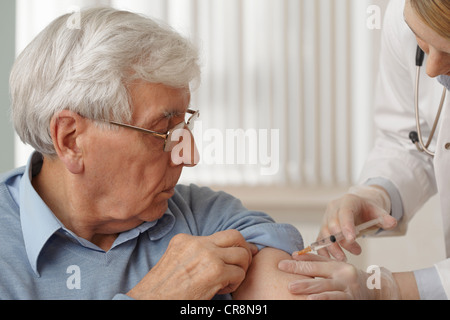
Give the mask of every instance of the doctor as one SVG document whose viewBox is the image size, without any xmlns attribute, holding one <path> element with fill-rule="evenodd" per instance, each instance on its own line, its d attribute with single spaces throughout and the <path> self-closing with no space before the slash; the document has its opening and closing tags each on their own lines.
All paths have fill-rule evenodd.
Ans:
<svg viewBox="0 0 450 320">
<path fill-rule="evenodd" d="M 378 91 L 375 103 L 376 107 L 375 121 L 378 130 L 376 144 L 369 157 L 362 172 L 361 184 L 353 187 L 341 198 L 329 204 L 318 238 L 342 231 L 346 238 L 343 242 L 334 245 L 316 255 L 293 256 L 299 261 L 282 261 L 279 265 L 280 270 L 322 278 L 292 282 L 289 286 L 291 293 L 306 294 L 313 299 L 450 299 L 450 259 L 437 263 L 428 269 L 394 274 L 383 268 L 381 274 L 381 290 L 369 290 L 366 284 L 369 275 L 351 265 L 341 261 L 346 259 L 342 247 L 354 254 L 360 254 L 361 248 L 355 241 L 355 225 L 380 216 L 384 217 L 383 224 L 379 226 L 384 229 L 380 234 L 404 234 L 408 223 L 421 206 L 433 195 L 438 192 L 440 196 L 447 257 L 450 257 L 450 97 L 444 100 L 441 116 L 437 116 L 444 87 L 450 90 L 450 2 L 446 0 L 391 0 L 386 13 L 383 31 Z M 422 71 L 419 77 L 418 105 L 420 126 L 416 126 L 415 105 L 416 75 L 416 54 L 417 44 L 425 53 L 426 72 Z M 411 132 L 418 130 L 425 146 L 437 118 L 439 122 L 435 134 L 426 152 L 418 150 L 409 137 Z M 329 255 L 335 256 L 336 260 L 330 260 Z"/>
</svg>

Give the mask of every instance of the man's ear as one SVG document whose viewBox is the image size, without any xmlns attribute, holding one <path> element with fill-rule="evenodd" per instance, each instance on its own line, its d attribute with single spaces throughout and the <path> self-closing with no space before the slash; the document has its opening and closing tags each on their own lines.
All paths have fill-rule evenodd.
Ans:
<svg viewBox="0 0 450 320">
<path fill-rule="evenodd" d="M 85 119 L 76 113 L 68 110 L 64 110 L 55 114 L 52 118 L 50 124 L 50 132 L 55 150 L 59 158 L 70 172 L 74 174 L 81 174 L 84 170 L 84 165 L 82 149 L 79 144 L 80 140 L 80 136 L 84 131 L 86 123 Z"/>
</svg>

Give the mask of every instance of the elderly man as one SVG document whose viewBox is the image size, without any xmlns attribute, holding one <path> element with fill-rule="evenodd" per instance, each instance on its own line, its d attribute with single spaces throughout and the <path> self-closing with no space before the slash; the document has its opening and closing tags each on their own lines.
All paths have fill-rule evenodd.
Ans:
<svg viewBox="0 0 450 320">
<path fill-rule="evenodd" d="M 217 193 L 207 188 L 176 185 L 183 167 L 196 165 L 198 155 L 189 130 L 200 113 L 190 108 L 190 85 L 199 78 L 198 55 L 192 45 L 171 29 L 139 15 L 109 8 L 98 8 L 81 11 L 81 29 L 67 28 L 68 15 L 55 19 L 18 57 L 11 74 L 12 111 L 15 128 L 22 140 L 36 149 L 27 166 L 5 174 L 0 179 L 0 299 L 194 299 L 233 298 L 288 298 L 287 284 L 294 276 L 277 271 L 277 263 L 303 244 L 297 229 L 287 225 L 276 224 L 266 214 L 246 210 L 237 199 L 223 193 Z"/>
</svg>

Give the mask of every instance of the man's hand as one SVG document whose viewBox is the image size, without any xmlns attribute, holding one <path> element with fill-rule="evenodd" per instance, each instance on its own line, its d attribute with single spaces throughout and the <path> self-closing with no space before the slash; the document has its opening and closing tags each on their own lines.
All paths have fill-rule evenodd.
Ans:
<svg viewBox="0 0 450 320">
<path fill-rule="evenodd" d="M 244 279 L 253 257 L 257 250 L 255 245 L 247 243 L 241 234 L 235 230 L 227 230 L 205 237 L 194 236 L 183 234 L 179 234 L 172 239 L 165 253 L 156 265 L 133 289 L 128 292 L 129 296 L 135 299 L 211 299 L 214 295 L 230 293 L 237 289 Z"/>
</svg>

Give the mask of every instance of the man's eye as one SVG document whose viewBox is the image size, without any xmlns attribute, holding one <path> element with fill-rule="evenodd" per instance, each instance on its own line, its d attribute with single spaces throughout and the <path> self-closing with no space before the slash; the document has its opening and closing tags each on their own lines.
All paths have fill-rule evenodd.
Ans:
<svg viewBox="0 0 450 320">
<path fill-rule="evenodd" d="M 162 133 L 166 133 L 169 129 L 170 125 L 170 120 L 165 118 L 160 121 L 149 130 Z"/>
<path fill-rule="evenodd" d="M 184 121 L 185 121 L 185 116 L 184 114 L 180 114 L 175 116 L 170 119 L 170 127 L 173 127 Z"/>
</svg>

